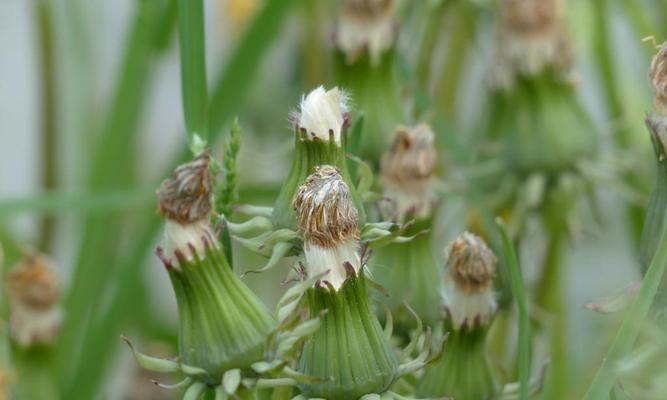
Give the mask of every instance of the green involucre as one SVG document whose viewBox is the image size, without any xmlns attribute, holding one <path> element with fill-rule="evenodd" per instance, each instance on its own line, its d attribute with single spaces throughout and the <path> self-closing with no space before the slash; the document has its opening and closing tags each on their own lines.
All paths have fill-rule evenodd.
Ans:
<svg viewBox="0 0 667 400">
<path fill-rule="evenodd" d="M 450 325 L 445 329 L 450 331 L 442 356 L 436 363 L 426 368 L 425 373 L 418 385 L 417 396 L 425 398 L 431 398 L 445 396 L 460 400 L 484 400 L 494 398 L 498 393 L 500 388 L 486 351 L 486 340 L 488 327 L 475 327 L 471 329 L 463 328 L 459 330 L 452 330 Z"/>
<path fill-rule="evenodd" d="M 366 394 L 381 393 L 387 390 L 397 377 L 399 363 L 381 326 L 369 307 L 364 274 L 349 277 L 338 291 L 331 287 L 320 287 L 309 289 L 305 298 L 311 313 L 316 315 L 327 309 L 322 321 L 322 325 L 305 345 L 297 366 L 300 372 L 321 379 L 317 381 L 302 384 L 301 388 L 304 394 L 309 397 L 325 398 L 331 400 L 348 400 L 357 399 Z"/>
<path fill-rule="evenodd" d="M 180 327 L 180 349 L 182 363 L 207 370 L 208 375 L 204 380 L 210 384 L 218 384 L 225 371 L 237 368 L 245 369 L 255 362 L 262 360 L 266 349 L 268 337 L 276 329 L 276 323 L 260 300 L 232 271 L 225 260 L 222 249 L 207 246 L 206 253 L 202 259 L 195 255 L 191 262 L 181 258 L 181 270 L 170 269 L 170 277 L 177 298 Z"/>
</svg>

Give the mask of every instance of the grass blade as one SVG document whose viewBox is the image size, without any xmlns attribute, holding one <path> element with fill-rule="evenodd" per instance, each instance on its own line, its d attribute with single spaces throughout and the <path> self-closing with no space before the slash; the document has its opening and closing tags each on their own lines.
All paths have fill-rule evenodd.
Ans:
<svg viewBox="0 0 667 400">
<path fill-rule="evenodd" d="M 531 368 L 530 341 L 530 326 L 522 275 L 515 249 L 506 225 L 500 218 L 496 218 L 496 225 L 498 229 L 502 243 L 504 261 L 509 273 L 510 281 L 513 294 L 518 310 L 518 366 L 519 388 L 519 399 L 524 400 L 528 399 Z"/>
<path fill-rule="evenodd" d="M 48 215 L 53 214 L 61 215 L 65 212 L 77 213 L 96 212 L 133 208 L 139 206 L 145 206 L 154 202 L 155 196 L 154 190 L 130 190 L 126 191 L 104 191 L 97 193 L 47 193 L 40 195 L 0 200 L 0 217 L 7 216 L 13 216 L 23 212 Z"/>
<path fill-rule="evenodd" d="M 616 363 L 630 351 L 641 330 L 642 324 L 649 312 L 663 276 L 667 262 L 667 227 L 662 233 L 659 246 L 644 277 L 638 294 L 627 313 L 622 324 L 604 358 L 585 396 L 585 400 L 596 400 L 609 398 L 609 394 L 616 382 Z"/>
<path fill-rule="evenodd" d="M 208 97 L 206 71 L 203 0 L 178 0 L 178 17 L 182 97 L 185 123 L 190 149 L 196 155 L 204 149 L 200 147 L 205 143 L 208 137 Z"/>
</svg>

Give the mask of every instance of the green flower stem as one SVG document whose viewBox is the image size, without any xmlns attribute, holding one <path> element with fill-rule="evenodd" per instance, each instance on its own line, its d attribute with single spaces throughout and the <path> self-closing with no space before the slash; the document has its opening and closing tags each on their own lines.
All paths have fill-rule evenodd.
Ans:
<svg viewBox="0 0 667 400">
<path fill-rule="evenodd" d="M 365 223 L 366 217 L 362 200 L 355 187 L 348 171 L 345 148 L 346 144 L 346 134 L 341 135 L 342 139 L 341 146 L 337 145 L 333 139 L 327 141 L 308 138 L 306 133 L 297 130 L 295 134 L 295 153 L 290 171 L 282 186 L 275 203 L 273 211 L 273 219 L 276 227 L 297 230 L 297 221 L 295 212 L 292 207 L 292 203 L 295 193 L 307 177 L 314 172 L 315 167 L 322 165 L 332 165 L 338 167 L 351 192 L 354 204 L 358 210 L 360 224 Z"/>
<path fill-rule="evenodd" d="M 622 324 L 604 358 L 585 396 L 585 400 L 594 400 L 607 399 L 616 381 L 616 363 L 631 350 L 639 334 L 643 322 L 650 310 L 667 266 L 667 226 L 662 230 L 660 243 L 647 271 L 638 294 L 627 312 Z"/>
<path fill-rule="evenodd" d="M 142 308 L 137 308 L 134 300 L 143 287 L 141 278 L 145 259 L 155 242 L 155 238 L 161 226 L 161 222 L 154 214 L 154 208 L 147 208 L 141 213 L 147 217 L 139 226 L 132 244 L 115 268 L 100 269 L 98 263 L 91 264 L 99 274 L 115 272 L 108 281 L 111 292 L 106 298 L 111 300 L 104 306 L 105 318 L 99 318 L 90 326 L 86 323 L 89 310 L 85 306 L 98 290 L 76 296 L 84 313 L 80 312 L 71 319 L 73 335 L 60 353 L 64 356 L 58 367 L 62 375 L 70 376 L 60 380 L 64 385 L 68 378 L 71 385 L 75 380 L 78 384 L 62 398 L 87 400 L 94 396 L 105 373 L 109 358 L 116 348 L 120 328 Z M 277 38 L 294 0 L 269 0 L 264 5 L 230 57 L 230 62 L 225 66 L 212 94 L 210 110 L 216 110 L 210 116 L 210 143 L 219 136 L 225 124 L 241 104 L 242 96 L 250 85 L 262 58 L 273 41 Z M 162 176 L 167 176 L 178 162 L 190 158 L 190 151 L 186 150 L 169 161 Z M 76 363 L 79 367 L 77 371 L 69 371 L 59 366 Z M 91 313 L 101 312 L 101 305 L 97 303 Z M 76 280 L 82 285 L 87 281 L 77 276 Z M 95 260 L 105 259 L 103 255 L 97 254 Z M 85 354 L 74 350 L 85 347 Z M 98 368 L 89 368 L 96 364 Z M 235 96 L 228 95 L 235 92 Z"/>
<path fill-rule="evenodd" d="M 536 291 L 536 302 L 539 307 L 549 313 L 551 322 L 547 327 L 541 327 L 547 330 L 550 337 L 550 362 L 544 392 L 544 399 L 560 400 L 567 398 L 570 380 L 569 375 L 571 369 L 568 361 L 566 318 L 564 299 L 564 291 L 565 265 L 562 261 L 564 245 L 566 237 L 564 231 L 558 228 L 551 228 L 542 272 Z"/>
<path fill-rule="evenodd" d="M 443 312 L 438 305 L 441 303 L 440 288 L 440 270 L 433 255 L 432 242 L 433 238 L 430 230 L 429 233 L 420 235 L 405 243 L 397 243 L 377 249 L 371 261 L 374 280 L 387 289 L 389 296 L 378 294 L 377 299 L 387 305 L 392 313 L 397 333 L 408 334 L 416 326 L 415 317 L 403 306 L 404 302 L 408 304 L 425 324 L 431 326 L 442 319 Z M 410 232 L 406 232 L 406 236 L 411 236 L 422 230 L 431 228 L 431 221 L 424 221 L 412 227 Z"/>
<path fill-rule="evenodd" d="M 469 45 L 474 36 L 473 28 L 470 13 L 467 9 L 468 5 L 461 1 L 457 1 L 448 11 L 452 31 L 448 41 L 449 50 L 447 54 L 446 63 L 440 72 L 437 82 L 439 86 L 435 101 L 438 110 L 444 110 L 444 114 L 449 120 L 454 121 L 456 114 L 456 102 L 461 75 L 470 46 Z"/>
<path fill-rule="evenodd" d="M 398 361 L 377 319 L 373 314 L 368 304 L 365 279 L 363 274 L 349 277 L 338 291 L 331 287 L 312 288 L 306 294 L 306 300 L 312 315 L 317 315 L 326 310 L 321 326 L 306 343 L 298 363 L 299 372 L 322 379 L 304 384 L 301 389 L 307 397 L 320 397 L 332 400 L 344 400 L 357 399 L 366 394 L 381 393 L 388 389 L 397 377 Z"/>
<path fill-rule="evenodd" d="M 515 248 L 511 240 L 509 232 L 504 222 L 500 218 L 496 218 L 496 224 L 499 230 L 503 245 L 503 258 L 508 268 L 511 280 L 512 291 L 516 302 L 518 313 L 518 367 L 519 389 L 519 400 L 528 400 L 530 374 L 531 374 L 530 326 L 525 291 L 521 272 Z"/>
<path fill-rule="evenodd" d="M 420 398 L 437 398 L 445 396 L 460 400 L 486 400 L 493 399 L 499 390 L 499 386 L 494 375 L 486 349 L 486 340 L 488 328 L 475 328 L 471 330 L 463 329 L 459 331 L 453 330 L 449 323 L 445 330 L 450 332 L 441 357 L 436 363 L 426 368 L 423 378 L 418 384 L 417 393 Z"/>
<path fill-rule="evenodd" d="M 170 269 L 170 277 L 177 298 L 179 313 L 181 358 L 183 363 L 206 370 L 209 375 L 206 384 L 217 384 L 225 371 L 237 368 L 248 368 L 253 363 L 261 360 L 266 349 L 267 338 L 275 329 L 276 324 L 266 308 L 251 290 L 235 275 L 227 264 L 222 249 L 207 247 L 206 254 L 202 260 L 196 255 L 192 261 L 181 262 L 181 270 Z"/>
<path fill-rule="evenodd" d="M 205 42 L 204 32 L 205 28 L 204 19 L 203 0 L 178 0 L 178 17 L 182 96 L 186 130 L 190 147 L 195 155 L 204 148 L 195 148 L 202 145 L 197 142 L 196 135 L 206 143 L 208 136 L 208 97 L 206 71 Z"/>
<path fill-rule="evenodd" d="M 27 399 L 56 400 L 60 399 L 57 386 L 53 372 L 53 349 L 49 346 L 36 346 L 28 348 L 23 348 L 17 345 L 13 345 L 12 352 L 16 376 L 16 387 L 14 392 L 17 399 Z M 4 364 L 2 367 L 7 368 Z"/>
<path fill-rule="evenodd" d="M 595 12 L 595 50 L 599 68 L 604 94 L 603 98 L 607 100 L 607 109 L 611 120 L 615 122 L 613 126 L 612 136 L 617 146 L 626 150 L 635 147 L 637 137 L 629 126 L 622 94 L 622 90 L 619 86 L 619 81 L 614 65 L 612 45 L 613 33 L 609 26 L 610 22 L 609 4 L 607 0 L 597 0 L 592 2 Z M 627 211 L 627 217 L 630 224 L 633 243 L 638 246 L 640 241 L 644 218 L 644 208 L 637 205 L 629 205 Z M 631 187 L 641 192 L 645 191 L 646 183 L 638 173 L 631 171 L 624 173 L 624 178 Z M 637 9 L 636 5 L 632 8 Z"/>
<path fill-rule="evenodd" d="M 430 87 L 430 80 L 434 50 L 438 41 L 442 26 L 442 20 L 443 14 L 451 2 L 450 0 L 440 0 L 436 3 L 432 2 L 425 3 L 426 23 L 426 27 L 422 39 L 417 59 L 416 68 L 416 76 L 420 87 L 426 88 Z"/>
<path fill-rule="evenodd" d="M 40 120 L 41 142 L 41 162 L 42 168 L 41 181 L 43 190 L 52 190 L 56 187 L 57 161 L 57 139 L 56 105 L 54 45 L 54 34 L 52 12 L 52 3 L 47 0 L 33 1 L 33 17 L 37 32 L 36 36 L 39 61 L 37 65 L 40 77 L 40 90 L 41 112 Z M 43 216 L 41 221 L 39 247 L 47 252 L 52 240 L 54 224 L 54 216 Z"/>
</svg>

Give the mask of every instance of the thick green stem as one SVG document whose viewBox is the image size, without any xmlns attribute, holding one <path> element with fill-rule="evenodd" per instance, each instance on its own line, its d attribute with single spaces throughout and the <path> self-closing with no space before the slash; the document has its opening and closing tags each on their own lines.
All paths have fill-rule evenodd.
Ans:
<svg viewBox="0 0 667 400">
<path fill-rule="evenodd" d="M 41 108 L 40 125 L 42 170 L 41 179 L 42 188 L 46 191 L 56 188 L 57 158 L 56 160 L 57 150 L 56 146 L 57 140 L 56 104 L 54 53 L 54 33 L 51 6 L 51 2 L 47 0 L 35 0 L 33 4 L 33 17 L 37 32 L 36 36 L 38 53 L 38 72 L 40 76 L 40 94 Z M 54 221 L 54 216 L 44 215 L 41 221 L 39 247 L 45 251 L 49 249 L 53 237 Z"/>
<path fill-rule="evenodd" d="M 567 323 L 564 296 L 565 263 L 562 262 L 564 245 L 566 237 L 565 232 L 558 228 L 550 228 L 549 237 L 542 272 L 537 289 L 536 304 L 550 315 L 548 326 L 540 327 L 548 333 L 550 344 L 550 364 L 544 391 L 544 399 L 551 400 L 561 400 L 566 398 L 569 388 L 570 381 L 569 376 L 570 368 L 567 355 Z"/>
<path fill-rule="evenodd" d="M 16 373 L 16 398 L 22 399 L 56 400 L 60 399 L 57 386 L 53 372 L 53 352 L 51 346 L 37 346 L 29 348 L 24 348 L 14 345 L 12 351 Z"/>
</svg>

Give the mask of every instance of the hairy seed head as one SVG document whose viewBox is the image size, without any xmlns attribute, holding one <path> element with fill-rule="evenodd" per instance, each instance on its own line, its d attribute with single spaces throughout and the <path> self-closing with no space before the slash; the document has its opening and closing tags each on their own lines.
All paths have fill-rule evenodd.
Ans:
<svg viewBox="0 0 667 400">
<path fill-rule="evenodd" d="M 317 166 L 314 173 L 308 176 L 297 192 L 292 203 L 297 215 L 299 231 L 303 234 L 307 243 L 317 244 L 322 247 L 334 247 L 345 240 L 358 238 L 358 213 L 352 201 L 351 193 L 340 172 L 336 167 L 328 165 Z"/>
<path fill-rule="evenodd" d="M 664 42 L 659 48 L 657 53 L 653 58 L 650 67 L 649 76 L 655 96 L 655 101 L 656 113 L 661 116 L 667 117 L 667 42 Z"/>
<path fill-rule="evenodd" d="M 175 169 L 171 177 L 163 181 L 157 192 L 159 200 L 159 213 L 167 219 L 183 224 L 192 223 L 207 218 L 212 210 L 212 192 L 213 180 L 210 170 L 211 157 L 209 152 L 205 151 L 195 159 L 179 166 Z"/>
<path fill-rule="evenodd" d="M 452 278 L 463 291 L 468 293 L 484 291 L 490 289 L 495 273 L 497 260 L 494 254 L 487 246 L 483 239 L 469 232 L 465 232 L 450 243 L 445 252 L 447 271 L 448 275 Z"/>
<path fill-rule="evenodd" d="M 304 130 L 310 138 L 327 141 L 333 136 L 335 143 L 341 145 L 341 137 L 349 122 L 349 111 L 348 106 L 349 98 L 346 92 L 336 87 L 327 91 L 323 86 L 320 86 L 303 96 L 300 105 L 299 110 L 294 117 L 297 125 L 297 129 Z"/>
</svg>

